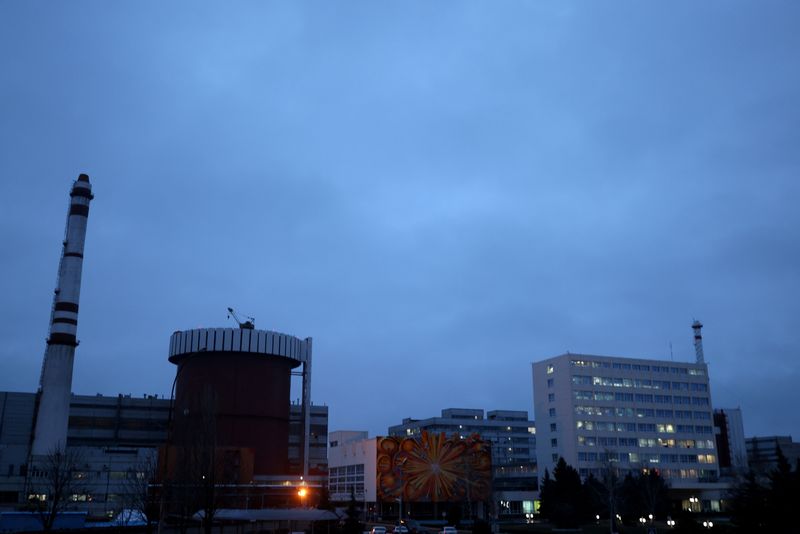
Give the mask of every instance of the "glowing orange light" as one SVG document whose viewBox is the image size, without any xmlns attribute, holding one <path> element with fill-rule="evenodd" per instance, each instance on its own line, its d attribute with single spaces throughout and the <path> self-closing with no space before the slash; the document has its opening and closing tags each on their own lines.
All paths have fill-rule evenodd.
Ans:
<svg viewBox="0 0 800 534">
<path fill-rule="evenodd" d="M 307 493 L 307 490 L 304 488 L 300 488 L 297 493 L 300 498 L 305 497 Z"/>
</svg>

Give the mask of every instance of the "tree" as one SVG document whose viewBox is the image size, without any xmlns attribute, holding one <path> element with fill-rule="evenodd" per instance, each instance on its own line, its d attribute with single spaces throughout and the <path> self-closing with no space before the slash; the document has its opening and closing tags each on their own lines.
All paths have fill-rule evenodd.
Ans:
<svg viewBox="0 0 800 534">
<path fill-rule="evenodd" d="M 575 469 L 567 464 L 564 459 L 560 458 L 554 470 L 552 480 L 546 470 L 540 495 L 541 503 L 540 513 L 559 528 L 574 528 L 580 525 L 586 518 L 587 508 L 584 501 L 584 494 L 579 474 Z"/>
<path fill-rule="evenodd" d="M 56 519 L 61 512 L 65 511 L 72 501 L 72 496 L 82 492 L 83 482 L 82 473 L 77 467 L 83 463 L 82 454 L 76 449 L 66 449 L 57 447 L 34 464 L 33 476 L 29 488 L 29 495 L 33 495 L 29 503 L 38 514 L 43 530 L 48 531 L 52 529 Z"/>
<path fill-rule="evenodd" d="M 157 505 L 150 490 L 150 483 L 155 479 L 156 469 L 155 455 L 148 455 L 133 468 L 129 470 L 122 489 L 121 496 L 123 504 L 120 519 L 122 526 L 127 526 L 129 522 L 143 518 L 147 519 L 146 531 L 151 532 L 151 525 L 149 519 L 155 517 L 157 510 Z"/>
<path fill-rule="evenodd" d="M 180 531 L 185 532 L 188 521 L 199 511 L 205 534 L 211 534 L 214 518 L 218 505 L 217 486 L 226 475 L 226 471 L 224 463 L 225 455 L 219 455 L 217 446 L 216 407 L 216 395 L 210 389 L 206 389 L 201 396 L 197 399 L 176 418 L 179 438 L 176 449 L 175 479 L 171 486 L 171 497 L 180 518 Z"/>
<path fill-rule="evenodd" d="M 347 511 L 347 515 L 342 530 L 342 534 L 363 534 L 363 526 L 359 520 L 359 514 L 354 490 L 351 488 L 351 495 Z"/>
<path fill-rule="evenodd" d="M 794 470 L 779 449 L 777 466 L 768 473 L 766 477 L 761 477 L 753 472 L 748 473 L 732 490 L 729 497 L 732 521 L 744 532 L 797 533 L 797 523 L 794 508 L 800 499 L 800 461 Z"/>
<path fill-rule="evenodd" d="M 650 470 L 634 475 L 629 473 L 623 481 L 620 489 L 621 503 L 621 513 L 627 521 L 635 522 L 641 517 L 646 517 L 652 514 L 655 517 L 665 517 L 669 511 L 669 486 L 656 470 Z"/>
</svg>

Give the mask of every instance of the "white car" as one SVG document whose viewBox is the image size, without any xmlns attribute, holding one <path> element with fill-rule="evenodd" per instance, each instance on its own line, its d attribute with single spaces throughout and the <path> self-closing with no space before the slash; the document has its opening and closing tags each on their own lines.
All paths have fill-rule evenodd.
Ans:
<svg viewBox="0 0 800 534">
<path fill-rule="evenodd" d="M 408 528 L 404 525 L 396 525 L 394 529 L 393 534 L 409 534 L 409 532 Z"/>
<path fill-rule="evenodd" d="M 457 530 L 455 527 L 449 526 L 444 526 L 440 534 L 458 534 Z"/>
<path fill-rule="evenodd" d="M 382 526 L 376 526 L 371 529 L 370 534 L 386 534 L 386 527 Z"/>
</svg>

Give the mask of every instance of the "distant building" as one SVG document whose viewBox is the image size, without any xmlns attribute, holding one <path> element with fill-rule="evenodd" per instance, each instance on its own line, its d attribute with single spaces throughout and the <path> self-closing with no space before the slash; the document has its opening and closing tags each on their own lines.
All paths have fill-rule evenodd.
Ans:
<svg viewBox="0 0 800 534">
<path fill-rule="evenodd" d="M 784 455 L 793 469 L 800 457 L 800 443 L 793 441 L 791 436 L 762 436 L 746 438 L 746 445 L 748 461 L 750 468 L 758 473 L 764 473 L 776 467 L 778 462 L 778 449 Z"/>
<path fill-rule="evenodd" d="M 722 476 L 734 476 L 745 473 L 749 470 L 741 408 L 733 409 L 715 409 L 713 414 L 720 471 Z"/>
<path fill-rule="evenodd" d="M 520 516 L 535 512 L 538 495 L 536 453 L 536 431 L 534 421 L 530 420 L 527 411 L 497 410 L 485 412 L 481 409 L 450 408 L 441 411 L 441 416 L 424 419 L 403 419 L 402 424 L 389 427 L 389 436 L 417 437 L 424 431 L 432 433 L 443 433 L 448 436 L 457 436 L 463 439 L 475 433 L 491 444 L 492 466 L 493 471 L 492 490 L 495 509 L 500 517 Z"/>
<path fill-rule="evenodd" d="M 623 473 L 654 469 L 669 481 L 676 498 L 681 500 L 685 508 L 694 508 L 697 501 L 704 509 L 717 510 L 726 486 L 719 483 L 719 466 L 716 446 L 708 375 L 706 364 L 575 354 L 565 354 L 532 364 L 535 418 L 537 423 L 537 458 L 540 479 L 547 468 L 551 471 L 561 456 L 583 476 L 602 477 L 610 469 Z"/>
</svg>

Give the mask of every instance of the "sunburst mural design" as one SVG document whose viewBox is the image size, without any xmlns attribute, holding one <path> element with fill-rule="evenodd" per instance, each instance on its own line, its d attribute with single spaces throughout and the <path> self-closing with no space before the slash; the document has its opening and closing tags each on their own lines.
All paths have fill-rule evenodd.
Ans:
<svg viewBox="0 0 800 534">
<path fill-rule="evenodd" d="M 490 444 L 484 441 L 476 434 L 463 439 L 456 436 L 447 439 L 444 434 L 434 434 L 423 431 L 420 438 L 382 437 L 377 439 L 377 456 L 376 461 L 378 498 L 384 501 L 394 501 L 402 496 L 403 500 L 417 502 L 431 501 L 435 502 L 473 500 L 478 501 L 488 499 L 491 485 L 491 461 Z"/>
</svg>

